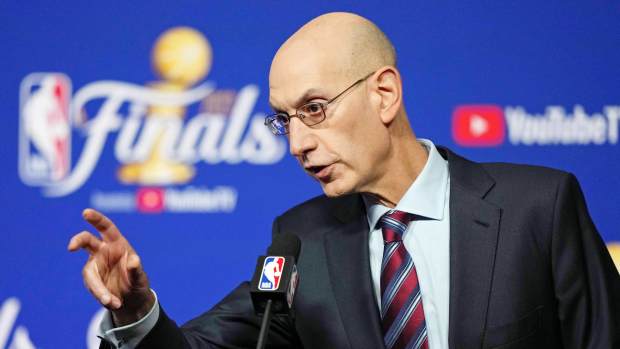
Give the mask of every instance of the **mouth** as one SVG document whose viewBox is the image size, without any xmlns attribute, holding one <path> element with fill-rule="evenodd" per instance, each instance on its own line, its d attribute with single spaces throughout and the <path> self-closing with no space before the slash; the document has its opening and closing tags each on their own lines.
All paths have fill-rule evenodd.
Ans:
<svg viewBox="0 0 620 349">
<path fill-rule="evenodd" d="M 316 174 L 326 167 L 328 166 L 309 166 L 305 168 L 306 170 L 307 171 L 313 174 Z"/>
<path fill-rule="evenodd" d="M 331 174 L 332 164 L 329 165 L 319 166 L 309 166 L 305 168 L 307 172 L 311 173 L 313 176 L 320 180 L 328 180 Z"/>
</svg>

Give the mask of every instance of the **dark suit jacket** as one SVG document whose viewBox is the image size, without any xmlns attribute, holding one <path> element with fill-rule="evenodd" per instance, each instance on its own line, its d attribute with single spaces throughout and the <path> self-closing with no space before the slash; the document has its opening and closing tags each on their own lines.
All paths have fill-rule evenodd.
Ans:
<svg viewBox="0 0 620 349">
<path fill-rule="evenodd" d="M 464 159 L 444 148 L 439 150 L 448 161 L 450 174 L 450 257 L 449 344 L 454 348 L 620 348 L 620 277 L 588 213 L 581 190 L 574 176 L 565 172 L 539 167 L 497 163 L 479 164 Z M 275 317 L 269 335 L 269 347 L 340 348 L 384 348 L 380 320 L 369 269 L 368 224 L 360 194 L 333 199 L 318 197 L 293 208 L 275 220 L 273 233 L 289 232 L 300 236 L 302 247 L 298 263 L 300 282 L 295 298 L 294 320 Z M 162 312 L 155 327 L 140 344 L 140 348 L 254 348 L 261 321 L 254 314 L 249 295 L 248 283 L 243 283 L 211 310 L 188 322 L 180 328 Z"/>
</svg>

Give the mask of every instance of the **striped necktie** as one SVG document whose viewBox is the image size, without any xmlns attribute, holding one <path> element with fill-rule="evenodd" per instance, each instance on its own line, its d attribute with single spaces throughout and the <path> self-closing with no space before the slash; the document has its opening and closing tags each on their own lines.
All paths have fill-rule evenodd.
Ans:
<svg viewBox="0 0 620 349">
<path fill-rule="evenodd" d="M 428 348 L 428 340 L 421 295 L 417 274 L 412 258 L 405 248 L 402 237 L 413 215 L 401 211 L 391 210 L 382 216 L 378 224 L 381 227 L 385 244 L 381 269 L 381 313 L 385 345 L 387 349 L 404 348 L 411 349 Z"/>
</svg>

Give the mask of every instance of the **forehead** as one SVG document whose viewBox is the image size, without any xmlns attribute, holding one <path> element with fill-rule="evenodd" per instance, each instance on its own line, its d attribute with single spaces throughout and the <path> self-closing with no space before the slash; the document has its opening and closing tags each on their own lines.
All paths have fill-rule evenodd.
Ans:
<svg viewBox="0 0 620 349">
<path fill-rule="evenodd" d="M 277 109 L 282 110 L 297 107 L 301 97 L 326 97 L 322 95 L 331 93 L 342 78 L 342 72 L 337 61 L 322 50 L 305 50 L 295 46 L 284 51 L 279 51 L 272 63 L 269 76 L 270 104 Z"/>
</svg>

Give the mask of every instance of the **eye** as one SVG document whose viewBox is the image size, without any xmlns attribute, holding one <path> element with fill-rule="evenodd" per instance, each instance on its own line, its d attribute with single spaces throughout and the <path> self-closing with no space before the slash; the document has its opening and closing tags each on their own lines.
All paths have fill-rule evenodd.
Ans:
<svg viewBox="0 0 620 349">
<path fill-rule="evenodd" d="M 274 134 L 279 135 L 283 135 L 288 133 L 288 124 L 290 120 L 288 114 L 284 113 L 280 113 L 278 114 L 274 114 L 269 116 L 265 118 L 265 123 L 271 130 Z"/>
<path fill-rule="evenodd" d="M 322 107 L 320 103 L 309 103 L 305 105 L 302 108 L 303 113 L 307 114 L 307 116 L 314 117 L 323 115 L 322 114 Z"/>
<path fill-rule="evenodd" d="M 289 118 L 288 114 L 284 113 L 280 113 L 275 115 L 275 121 L 280 124 L 285 125 L 287 125 L 289 122 Z"/>
</svg>

